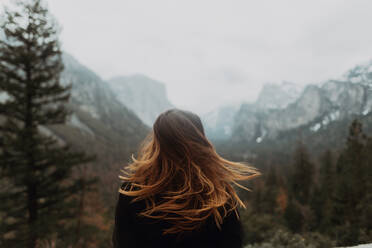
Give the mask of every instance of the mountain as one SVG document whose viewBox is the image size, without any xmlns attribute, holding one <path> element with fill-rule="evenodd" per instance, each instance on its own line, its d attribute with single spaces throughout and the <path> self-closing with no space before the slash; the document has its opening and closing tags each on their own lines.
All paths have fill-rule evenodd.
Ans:
<svg viewBox="0 0 372 248">
<path fill-rule="evenodd" d="M 143 122 L 149 126 L 152 126 L 155 120 L 159 114 L 168 109 L 173 108 L 173 105 L 169 101 L 167 97 L 166 88 L 164 84 L 141 74 L 137 74 L 129 76 L 122 76 L 113 78 L 108 81 L 111 88 L 120 102 L 136 113 Z"/>
<path fill-rule="evenodd" d="M 231 135 L 234 122 L 234 117 L 239 109 L 240 105 L 229 105 L 223 106 L 207 113 L 201 117 L 205 130 L 206 134 L 209 139 L 216 140 L 224 140 L 228 139 Z"/>
<path fill-rule="evenodd" d="M 368 62 L 367 63 L 358 65 L 346 72 L 341 78 L 341 80 L 346 81 L 348 81 L 354 83 L 360 83 L 365 85 L 371 87 L 372 79 L 372 60 Z"/>
<path fill-rule="evenodd" d="M 145 128 L 141 121 L 132 110 L 129 109 L 118 100 L 108 84 L 97 75 L 86 67 L 82 65 L 75 59 L 66 53 L 63 58 L 65 69 L 62 74 L 61 81 L 62 84 L 67 84 L 72 83 L 72 88 L 71 93 L 70 104 L 78 108 L 79 110 L 90 114 L 90 116 L 99 121 L 104 123 L 109 128 L 114 131 L 116 131 L 122 136 L 136 136 L 137 131 Z M 71 124 L 76 124 L 77 117 L 75 114 Z"/>
<path fill-rule="evenodd" d="M 297 100 L 303 90 L 303 86 L 288 82 L 283 82 L 279 84 L 269 83 L 264 85 L 257 99 L 254 103 L 243 103 L 223 106 L 212 111 L 202 116 L 203 121 L 205 125 L 208 137 L 214 140 L 227 140 L 232 136 L 234 128 L 240 128 L 247 131 L 240 130 L 244 133 L 250 133 L 255 127 L 256 118 L 254 113 L 260 114 L 258 113 L 285 108 L 291 103 Z M 239 125 L 242 121 L 243 125 Z M 262 132 L 266 132 L 263 129 Z"/>
<path fill-rule="evenodd" d="M 372 62 L 365 65 L 360 65 L 354 68 L 347 73 L 340 80 L 331 80 L 327 81 L 321 85 L 311 85 L 307 86 L 297 100 L 282 108 L 261 110 L 257 105 L 247 104 L 243 104 L 238 112 L 237 112 L 233 129 L 232 139 L 237 142 L 246 142 L 255 141 L 259 143 L 264 139 L 273 139 L 277 138 L 280 132 L 291 130 L 312 123 L 311 130 L 316 131 L 322 127 L 327 125 L 331 122 L 343 119 L 351 115 L 366 115 L 372 110 Z"/>
<path fill-rule="evenodd" d="M 264 85 L 255 103 L 258 109 L 262 110 L 277 109 L 282 109 L 286 107 L 291 103 L 295 101 L 300 95 L 303 89 L 303 87 L 299 85 L 290 82 L 284 81 L 280 84 L 268 83 Z"/>
<path fill-rule="evenodd" d="M 72 83 L 71 96 L 67 106 L 72 112 L 67 123 L 63 125 L 56 125 L 39 128 L 46 134 L 54 136 L 62 142 L 66 142 L 72 145 L 75 149 L 84 151 L 89 154 L 93 154 L 97 156 L 97 160 L 90 166 L 88 166 L 88 174 L 99 177 L 99 186 L 101 195 L 106 201 L 109 208 L 114 202 L 114 194 L 119 183 L 118 175 L 123 167 L 129 160 L 131 154 L 136 152 L 138 146 L 150 129 L 138 118 L 134 112 L 129 109 L 118 100 L 112 91 L 107 82 L 103 81 L 100 77 L 88 68 L 81 64 L 69 54 L 64 54 L 63 59 L 65 68 L 61 76 L 61 83 L 65 85 Z"/>
</svg>

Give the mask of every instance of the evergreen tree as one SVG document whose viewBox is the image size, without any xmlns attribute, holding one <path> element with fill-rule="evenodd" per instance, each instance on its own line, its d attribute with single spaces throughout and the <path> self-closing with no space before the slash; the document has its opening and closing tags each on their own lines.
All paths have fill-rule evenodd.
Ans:
<svg viewBox="0 0 372 248">
<path fill-rule="evenodd" d="M 41 0 L 30 0 L 17 3 L 14 8 L 5 10 L 3 14 L 4 20 L 1 25 L 0 44 L 0 93 L 5 92 L 8 96 L 7 100 L 0 103 L 0 114 L 5 120 L 0 123 L 0 183 L 5 187 L 0 189 L 0 247 L 37 247 L 39 243 L 58 239 L 59 235 L 70 236 L 65 231 L 76 231 L 68 225 L 78 209 L 78 193 L 82 185 L 89 185 L 89 183 L 73 174 L 78 165 L 92 161 L 93 157 L 88 156 L 81 152 L 72 151 L 71 146 L 59 142 L 52 136 L 43 135 L 40 131 L 40 126 L 45 126 L 64 123 L 69 113 L 63 104 L 68 101 L 70 86 L 61 86 L 60 81 L 60 75 L 63 69 L 60 46 L 58 39 L 58 29 Z"/>
<path fill-rule="evenodd" d="M 360 233 L 359 232 L 361 225 L 359 218 L 362 214 L 363 208 L 360 207 L 368 192 L 366 191 L 368 183 L 367 179 L 368 171 L 368 160 L 367 158 L 368 152 L 366 148 L 367 138 L 362 129 L 362 125 L 358 120 L 354 120 L 349 129 L 349 135 L 347 139 L 346 147 L 342 152 L 337 162 L 337 184 L 335 188 L 332 216 L 332 221 L 334 225 L 338 226 L 337 230 L 339 234 L 336 234 L 338 239 L 342 245 L 354 245 L 358 243 Z"/>
<path fill-rule="evenodd" d="M 305 146 L 301 143 L 299 143 L 294 155 L 293 173 L 290 179 L 291 181 L 291 186 L 292 194 L 300 203 L 304 205 L 309 203 L 311 194 L 311 191 L 313 187 L 314 181 L 315 167 L 311 162 Z"/>
<path fill-rule="evenodd" d="M 305 219 L 302 212 L 301 208 L 297 201 L 293 199 L 290 199 L 287 207 L 284 214 L 284 217 L 287 223 L 287 225 L 290 230 L 295 233 L 302 232 L 305 225 Z"/>
<path fill-rule="evenodd" d="M 360 235 L 359 240 L 363 243 L 371 243 L 372 241 L 372 182 L 372 138 L 368 137 L 366 141 L 364 152 L 365 153 L 364 160 L 363 179 L 363 183 L 364 193 L 357 206 L 356 207 L 356 211 L 358 214 L 358 223 L 360 227 Z"/>
<path fill-rule="evenodd" d="M 310 210 L 308 205 L 311 199 L 311 195 L 314 187 L 314 183 L 315 167 L 311 162 L 305 146 L 300 142 L 299 142 L 294 154 L 294 162 L 292 168 L 292 172 L 288 179 L 289 183 L 289 194 L 288 205 L 285 211 L 284 216 L 286 220 L 288 227 L 294 232 L 303 232 L 308 228 L 311 217 L 312 219 L 312 214 Z"/>
<path fill-rule="evenodd" d="M 320 186 L 322 190 L 327 198 L 331 196 L 335 186 L 335 167 L 333 155 L 331 151 L 330 150 L 326 150 L 324 154 L 323 154 L 321 158 L 320 179 Z"/>
<path fill-rule="evenodd" d="M 261 201 L 261 206 L 259 210 L 258 208 L 258 211 L 270 214 L 274 214 L 279 211 L 279 207 L 277 204 L 277 198 L 279 190 L 278 174 L 275 165 L 274 167 L 273 165 L 269 167 L 269 170 L 265 179 L 265 185 L 264 190 Z"/>
<path fill-rule="evenodd" d="M 351 124 L 349 131 L 349 135 L 347 140 L 346 155 L 346 167 L 350 167 L 350 176 L 353 183 L 355 194 L 355 202 L 364 197 L 365 193 L 366 179 L 366 175 L 368 174 L 367 161 L 367 157 L 368 152 L 366 152 L 367 136 L 364 134 L 361 121 L 355 120 Z"/>
<path fill-rule="evenodd" d="M 332 206 L 332 196 L 334 192 L 335 182 L 335 165 L 332 152 L 330 150 L 326 150 L 322 155 L 320 161 L 319 186 L 318 184 L 316 189 L 315 189 L 311 206 L 315 213 L 316 217 L 314 228 L 318 228 L 324 232 L 331 224 Z"/>
</svg>

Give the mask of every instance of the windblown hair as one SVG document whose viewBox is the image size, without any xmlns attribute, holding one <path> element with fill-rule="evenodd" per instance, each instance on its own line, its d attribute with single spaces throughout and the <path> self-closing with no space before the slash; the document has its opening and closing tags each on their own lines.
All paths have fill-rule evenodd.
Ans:
<svg viewBox="0 0 372 248">
<path fill-rule="evenodd" d="M 147 208 L 138 214 L 150 218 L 167 220 L 172 224 L 170 228 L 163 230 L 163 234 L 190 231 L 198 228 L 206 219 L 212 215 L 218 228 L 220 228 L 224 218 L 230 211 L 234 211 L 238 218 L 237 206 L 246 207 L 235 191 L 233 184 L 248 191 L 250 190 L 237 182 L 252 179 L 260 174 L 256 169 L 244 163 L 233 162 L 220 157 L 216 152 L 213 146 L 208 140 L 205 135 L 202 123 L 199 117 L 191 112 L 177 109 L 171 109 L 160 114 L 156 120 L 150 133 L 141 145 L 137 159 L 132 156 L 133 162 L 121 172 L 125 174 L 119 177 L 125 182 L 129 182 L 128 187 L 118 190 L 122 194 L 134 197 L 133 201 L 145 200 Z M 155 200 L 160 196 L 161 201 Z"/>
</svg>

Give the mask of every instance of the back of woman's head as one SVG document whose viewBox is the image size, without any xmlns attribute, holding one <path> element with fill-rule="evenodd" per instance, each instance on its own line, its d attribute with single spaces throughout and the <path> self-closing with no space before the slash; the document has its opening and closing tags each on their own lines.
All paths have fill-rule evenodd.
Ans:
<svg viewBox="0 0 372 248">
<path fill-rule="evenodd" d="M 232 186 L 233 184 L 246 189 L 236 181 L 251 179 L 259 174 L 257 170 L 243 163 L 232 162 L 222 158 L 216 152 L 213 146 L 206 138 L 201 120 L 197 115 L 191 112 L 177 109 L 171 109 L 159 115 L 154 124 L 152 131 L 141 145 L 137 159 L 132 156 L 133 161 L 124 171 L 124 176 L 119 176 L 125 181 L 130 182 L 130 186 L 119 191 L 123 194 L 135 197 L 134 201 L 145 200 L 146 208 L 140 215 L 152 218 L 159 218 L 170 222 L 172 226 L 163 233 L 177 233 L 198 228 L 208 217 L 213 216 L 218 227 L 229 212 L 235 210 L 239 205 L 244 207 L 244 203 L 240 199 Z M 154 198 L 161 196 L 160 202 Z"/>
</svg>

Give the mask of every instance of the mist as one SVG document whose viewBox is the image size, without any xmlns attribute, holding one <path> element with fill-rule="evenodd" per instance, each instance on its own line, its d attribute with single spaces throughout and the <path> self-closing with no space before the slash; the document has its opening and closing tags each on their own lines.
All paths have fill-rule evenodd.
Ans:
<svg viewBox="0 0 372 248">
<path fill-rule="evenodd" d="M 50 8 L 63 28 L 61 35 L 63 48 L 105 79 L 120 75 L 144 74 L 166 84 L 168 95 L 174 105 L 202 113 L 229 103 L 254 102 L 264 83 L 288 81 L 303 85 L 311 83 L 319 83 L 331 78 L 338 78 L 354 65 L 368 61 L 372 52 L 372 33 L 368 31 L 372 18 L 369 11 L 372 7 L 372 2 L 363 0 L 349 1 L 328 0 L 302 1 L 287 0 L 283 1 L 163 1 L 112 1 L 83 0 L 79 1 L 67 0 L 63 1 L 48 0 Z"/>
</svg>

